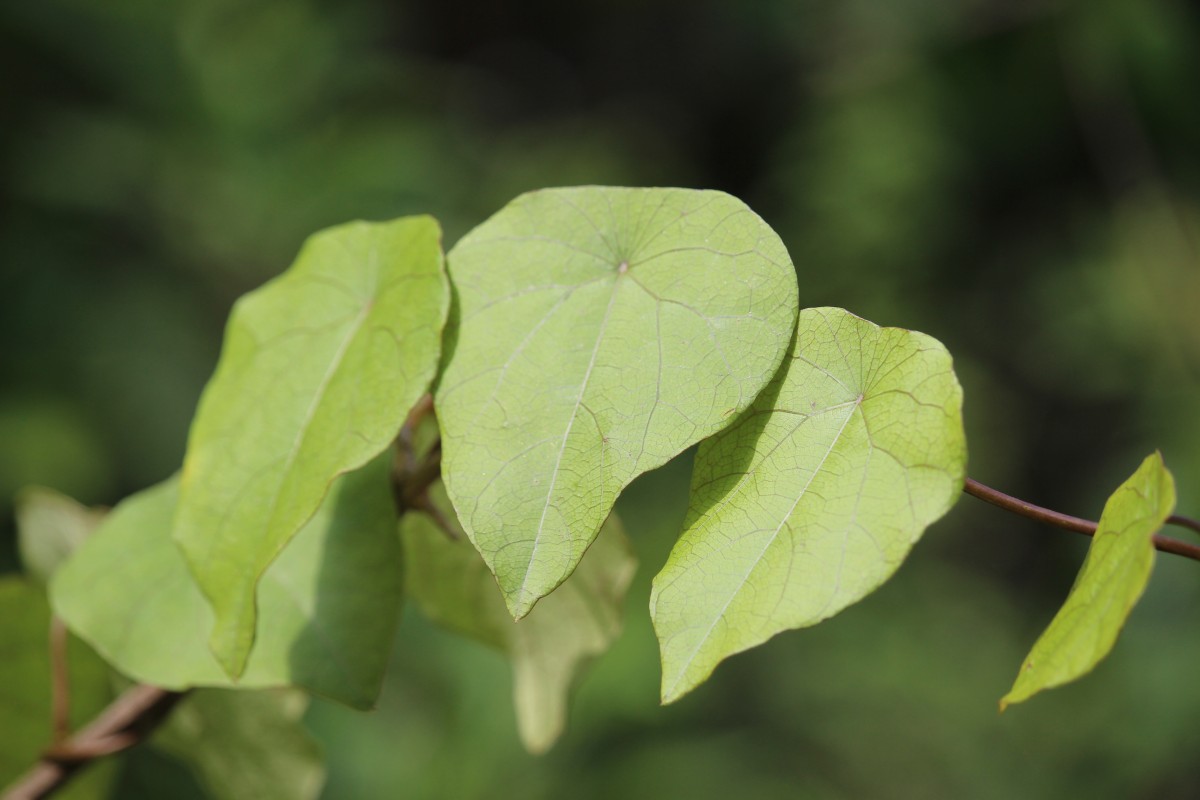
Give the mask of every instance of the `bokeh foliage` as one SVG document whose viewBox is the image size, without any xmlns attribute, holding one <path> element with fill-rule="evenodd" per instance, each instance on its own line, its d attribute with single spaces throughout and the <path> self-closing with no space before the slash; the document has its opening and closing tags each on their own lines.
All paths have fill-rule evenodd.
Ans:
<svg viewBox="0 0 1200 800">
<path fill-rule="evenodd" d="M 54 1 L 0 6 L 0 449 L 3 567 L 15 570 L 10 498 L 30 482 L 108 505 L 176 471 L 198 395 L 214 364 L 232 300 L 285 268 L 308 233 L 349 219 L 434 213 L 450 243 L 522 190 L 583 183 L 712 187 L 740 196 L 780 233 L 798 269 L 802 306 L 839 305 L 880 324 L 919 328 L 947 344 L 963 384 L 972 476 L 1043 504 L 1095 519 L 1105 498 L 1149 450 L 1160 448 L 1179 484 L 1179 513 L 1200 514 L 1200 157 L 1200 109 L 1191 99 L 1200 69 L 1200 18 L 1182 1 L 877 3 L 818 0 L 482 3 L 280 0 Z M 690 463 L 684 459 L 638 481 L 617 505 L 639 557 L 624 636 L 583 683 L 566 740 L 540 761 L 523 755 L 513 729 L 508 669 L 499 655 L 436 630 L 409 608 L 379 712 L 367 717 L 317 701 L 308 716 L 329 757 L 328 797 L 392 797 L 581 796 L 1186 797 L 1196 782 L 1200 689 L 1192 679 L 1200 645 L 1189 624 L 1200 598 L 1194 565 L 1164 556 L 1115 653 L 1087 680 L 996 717 L 995 700 L 1068 589 L 1088 543 L 964 502 L 929 534 L 891 584 L 833 622 L 777 640 L 724 666 L 693 698 L 659 710 L 657 651 L 646 610 L 650 576 L 664 560 L 682 521 Z M 139 753 L 123 765 L 122 797 L 161 792 L 162 757 Z"/>
</svg>

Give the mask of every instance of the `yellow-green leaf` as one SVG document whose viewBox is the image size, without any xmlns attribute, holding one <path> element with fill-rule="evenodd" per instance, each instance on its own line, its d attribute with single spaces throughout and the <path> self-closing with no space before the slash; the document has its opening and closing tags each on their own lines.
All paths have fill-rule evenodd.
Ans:
<svg viewBox="0 0 1200 800">
<path fill-rule="evenodd" d="M 429 217 L 412 217 L 381 224 L 351 223 L 313 235 L 287 273 L 238 301 L 230 318 L 221 359 L 198 407 L 184 463 L 174 535 L 216 616 L 210 644 L 223 668 L 234 678 L 242 672 L 255 634 L 255 589 L 261 575 L 318 507 L 334 478 L 364 464 L 390 444 L 414 403 L 427 389 L 436 371 L 448 298 L 437 222 Z"/>
<path fill-rule="evenodd" d="M 458 302 L 446 336 L 448 360 L 436 392 L 448 492 L 466 531 L 495 575 L 513 616 L 519 618 L 570 575 L 609 513 L 618 494 L 632 479 L 728 425 L 757 395 L 778 368 L 791 337 L 797 306 L 796 278 L 786 250 L 774 232 L 741 201 L 716 191 L 579 187 L 523 194 L 463 238 L 447 256 Z"/>
<path fill-rule="evenodd" d="M 572 576 L 519 622 L 512 621 L 496 582 L 479 555 L 466 540 L 453 541 L 425 514 L 409 513 L 402 518 L 401 530 L 406 549 L 408 590 L 427 616 L 444 626 L 505 652 L 513 664 L 515 710 L 521 739 L 528 750 L 537 754 L 550 748 L 564 729 L 569 691 L 584 663 L 607 650 L 620 631 L 624 597 L 636 565 L 617 515 L 612 513 Z M 450 512 L 443 493 L 434 491 L 434 503 Z"/>
<path fill-rule="evenodd" d="M 840 309 L 820 308 L 800 312 L 793 348 L 778 375 L 734 426 L 702 444 L 696 456 L 686 528 L 652 587 L 651 611 L 661 650 L 663 668 L 662 699 L 668 703 L 702 683 L 722 659 L 761 643 L 781 631 L 813 625 L 869 594 L 893 574 L 927 526 L 942 516 L 959 498 L 965 473 L 966 451 L 961 412 L 962 394 L 945 347 L 925 334 L 894 328 L 882 328 Z"/>
<path fill-rule="evenodd" d="M 18 543 L 21 559 L 27 573 L 45 583 L 57 568 L 93 531 L 105 514 L 104 510 L 88 508 L 69 497 L 53 490 L 40 487 L 27 487 L 18 494 L 16 504 Z"/>
<path fill-rule="evenodd" d="M 337 481 L 319 510 L 266 572 L 258 588 L 258 630 L 246 669 L 235 685 L 246 688 L 296 685 L 362 709 L 372 706 L 378 694 L 397 625 L 402 592 L 402 563 L 395 535 L 396 516 L 388 480 L 389 458 L 385 455 Z M 234 685 L 204 642 L 214 616 L 170 537 L 170 526 L 178 500 L 178 480 L 172 479 L 122 501 L 51 581 L 51 598 L 56 611 L 80 637 L 92 644 L 116 669 L 136 680 L 173 689 Z"/>
<path fill-rule="evenodd" d="M 1014 703 L 1022 702 L 1040 691 L 1073 681 L 1091 671 L 1111 650 L 1130 612 L 1144 591 L 1152 572 L 1155 550 L 1152 539 L 1173 512 L 1176 499 L 1173 478 L 1157 452 L 1146 458 L 1135 473 L 1108 498 L 1083 565 L 1065 602 L 1026 659 L 1010 692 L 1000 702 L 1001 710 Z"/>
</svg>

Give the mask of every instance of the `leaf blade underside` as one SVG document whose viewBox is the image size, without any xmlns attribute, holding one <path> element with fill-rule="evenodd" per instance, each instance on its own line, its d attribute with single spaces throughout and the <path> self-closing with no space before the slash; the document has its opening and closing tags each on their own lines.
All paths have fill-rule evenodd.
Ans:
<svg viewBox="0 0 1200 800">
<path fill-rule="evenodd" d="M 57 614 L 119 671 L 136 680 L 178 690 L 197 686 L 254 688 L 298 686 L 358 708 L 371 708 L 379 691 L 397 624 L 403 591 L 401 552 L 395 537 L 396 515 L 388 481 L 389 458 L 381 456 L 370 464 L 337 480 L 319 510 L 266 572 L 258 587 L 259 629 L 244 672 L 236 682 L 230 679 L 205 643 L 214 616 L 170 536 L 170 526 L 179 497 L 176 477 L 135 495 L 118 505 L 51 582 L 51 599 Z"/>
<path fill-rule="evenodd" d="M 262 574 L 316 510 L 335 477 L 362 466 L 390 444 L 408 412 L 435 377 L 449 297 L 437 222 L 429 217 L 408 217 L 385 223 L 351 223 L 317 233 L 306 242 L 291 269 L 238 301 L 230 318 L 221 358 L 201 400 L 188 442 L 173 535 L 215 613 L 210 645 L 224 669 L 234 678 L 244 669 L 255 631 L 255 589 Z"/>
<path fill-rule="evenodd" d="M 436 391 L 448 492 L 468 535 L 496 576 L 511 613 L 518 619 L 570 575 L 626 484 L 725 426 L 750 403 L 775 372 L 789 343 L 797 306 L 795 272 L 780 239 L 743 203 L 722 193 L 684 190 L 581 187 L 523 194 L 460 241 L 447 257 L 458 306 L 447 330 L 447 361 Z"/>
<path fill-rule="evenodd" d="M 894 573 L 922 532 L 957 501 L 965 475 L 966 448 L 961 415 L 962 394 L 944 346 L 922 333 L 877 326 L 840 309 L 818 308 L 800 312 L 794 346 L 778 376 L 734 426 L 701 445 L 695 461 L 689 509 L 681 537 L 653 584 L 651 610 L 663 661 L 662 702 L 672 702 L 704 681 L 721 661 L 787 630 L 816 624 L 870 593 Z"/>
</svg>

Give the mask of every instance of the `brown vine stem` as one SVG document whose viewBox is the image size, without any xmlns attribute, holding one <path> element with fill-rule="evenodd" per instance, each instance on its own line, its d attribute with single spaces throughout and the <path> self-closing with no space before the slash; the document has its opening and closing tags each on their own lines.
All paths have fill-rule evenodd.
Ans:
<svg viewBox="0 0 1200 800">
<path fill-rule="evenodd" d="M 146 685 L 136 685 L 122 694 L 81 731 L 48 749 L 33 767 L 5 791 L 2 800 L 30 800 L 46 797 L 61 788 L 83 767 L 97 758 L 124 750 L 144 740 L 164 719 L 185 694 Z"/>
<path fill-rule="evenodd" d="M 1167 519 L 1167 524 L 1187 528 L 1195 532 L 1200 533 L 1200 521 L 1180 515 L 1173 515 Z"/>
<path fill-rule="evenodd" d="M 453 540 L 458 540 L 461 536 L 456 528 L 433 502 L 429 494 L 430 487 L 441 477 L 441 439 L 436 439 L 422 456 L 417 453 L 415 438 L 417 427 L 424 418 L 435 414 L 430 395 L 425 395 L 414 408 L 396 439 L 392 473 L 392 488 L 397 510 L 400 516 L 409 511 L 425 512 L 443 533 Z"/>
<path fill-rule="evenodd" d="M 1011 496 L 971 479 L 967 478 L 964 485 L 964 492 L 979 499 L 1016 514 L 1089 536 L 1094 536 L 1098 526 L 1096 522 L 1060 513 Z M 1153 538 L 1153 545 L 1157 550 L 1200 561 L 1200 546 L 1156 534 Z M 1173 516 L 1168 519 L 1168 523 L 1181 525 L 1200 531 L 1200 524 L 1187 518 Z"/>
</svg>

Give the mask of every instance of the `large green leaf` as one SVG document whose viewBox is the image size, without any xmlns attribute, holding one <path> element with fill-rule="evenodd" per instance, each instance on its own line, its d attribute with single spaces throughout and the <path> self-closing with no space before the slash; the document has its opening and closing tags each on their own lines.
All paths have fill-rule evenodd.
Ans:
<svg viewBox="0 0 1200 800">
<path fill-rule="evenodd" d="M 223 668 L 234 678 L 242 672 L 255 632 L 255 588 L 263 572 L 316 510 L 334 478 L 362 465 L 389 445 L 409 410 L 434 378 L 440 351 L 440 335 L 448 307 L 448 288 L 442 266 L 439 226 L 431 217 L 412 217 L 381 224 L 352 223 L 313 235 L 287 273 L 238 301 L 230 320 L 219 365 L 203 396 L 191 432 L 182 475 L 174 535 L 216 616 L 210 644 Z"/>
<path fill-rule="evenodd" d="M 426 514 L 411 513 L 402 518 L 401 529 L 406 548 L 408 589 L 426 615 L 447 627 L 507 653 L 514 670 L 514 700 L 520 736 L 527 749 L 536 754 L 547 750 L 564 730 L 568 692 L 584 662 L 606 651 L 620 631 L 623 601 L 636 565 L 617 515 L 611 514 L 574 574 L 519 623 L 512 620 L 493 577 L 479 555 L 465 540 L 452 541 Z M 434 502 L 449 510 L 444 494 L 435 491 Z"/>
<path fill-rule="evenodd" d="M 761 643 L 781 631 L 813 625 L 869 594 L 897 569 L 923 530 L 956 503 L 964 479 L 966 452 L 961 414 L 962 394 L 945 347 L 927 335 L 902 329 L 882 328 L 837 308 L 816 308 L 800 312 L 794 346 L 778 376 L 733 427 L 701 445 L 696 458 L 686 528 L 654 584 L 650 608 L 660 643 L 663 668 L 662 699 L 668 703 L 700 684 L 724 658 Z"/>
<path fill-rule="evenodd" d="M 42 587 L 17 577 L 0 578 L 0 790 L 32 766 L 43 749 L 52 744 L 51 669 L 49 641 L 50 609 Z M 109 701 L 111 695 L 107 666 L 79 640 L 68 639 L 67 654 L 71 730 L 76 730 L 92 719 Z M 90 771 L 71 784 L 63 797 L 103 797 L 113 776 L 109 769 L 100 772 Z"/>
<path fill-rule="evenodd" d="M 1008 705 L 1024 701 L 1041 690 L 1065 684 L 1091 671 L 1112 649 L 1120 631 L 1151 577 L 1155 550 L 1152 539 L 1173 512 L 1176 500 L 1174 480 L 1157 452 L 1144 460 L 1136 472 L 1108 498 L 1084 563 L 1065 602 L 1029 653 L 1010 692 L 999 702 L 1002 712 Z"/>
<path fill-rule="evenodd" d="M 319 796 L 324 780 L 324 770 L 318 745 L 303 726 L 302 718 L 308 705 L 307 695 L 295 690 L 240 692 L 216 689 L 196 690 L 181 703 L 151 741 L 153 745 L 189 765 L 215 800 L 242 800 L 246 798 L 277 798 L 281 800 L 305 800 Z"/>
<path fill-rule="evenodd" d="M 371 707 L 378 693 L 397 624 L 402 592 L 402 565 L 395 535 L 396 517 L 388 480 L 389 459 L 385 454 L 361 469 L 337 480 L 322 506 L 265 574 L 258 588 L 258 633 L 244 673 L 236 684 L 243 687 L 298 685 L 356 707 Z M 204 642 L 214 617 L 170 537 L 170 526 L 178 499 L 178 483 L 172 479 L 123 501 L 51 582 L 51 597 L 57 613 L 116 668 L 136 680 L 174 689 L 233 685 Z"/>
<path fill-rule="evenodd" d="M 104 516 L 104 510 L 89 508 L 56 491 L 39 487 L 28 487 L 18 494 L 16 506 L 19 551 L 26 572 L 45 583 L 57 568 L 92 532 Z"/>
<path fill-rule="evenodd" d="M 785 249 L 773 231 L 738 199 L 713 191 L 585 187 L 545 190 L 522 195 L 462 239 L 447 256 L 458 302 L 446 336 L 448 359 L 436 393 L 448 492 L 467 532 L 498 580 L 511 613 L 518 619 L 570 574 L 610 511 L 617 495 L 633 478 L 728 425 L 754 399 L 779 366 L 791 336 L 797 304 L 796 277 Z"/>
</svg>

